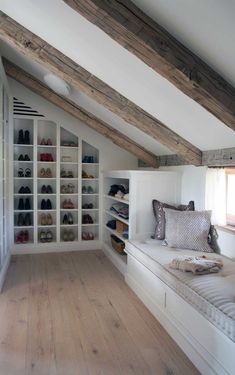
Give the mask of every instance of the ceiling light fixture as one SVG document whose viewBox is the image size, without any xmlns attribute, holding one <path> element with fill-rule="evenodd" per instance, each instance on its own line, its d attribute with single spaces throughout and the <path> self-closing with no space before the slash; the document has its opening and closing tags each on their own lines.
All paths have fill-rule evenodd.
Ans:
<svg viewBox="0 0 235 375">
<path fill-rule="evenodd" d="M 45 82 L 48 86 L 50 88 L 58 94 L 65 96 L 69 96 L 69 95 L 71 91 L 71 87 L 63 80 L 57 76 L 51 73 L 49 73 L 44 76 L 44 80 Z"/>
</svg>

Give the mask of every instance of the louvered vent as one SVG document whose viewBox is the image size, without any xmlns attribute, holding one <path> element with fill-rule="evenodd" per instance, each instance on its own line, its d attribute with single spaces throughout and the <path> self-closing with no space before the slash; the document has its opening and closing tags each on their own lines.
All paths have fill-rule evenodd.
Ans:
<svg viewBox="0 0 235 375">
<path fill-rule="evenodd" d="M 37 111 L 33 109 L 29 106 L 25 105 L 22 101 L 20 101 L 16 98 L 14 96 L 13 101 L 13 111 L 14 115 L 20 115 L 25 117 L 26 116 L 45 117 Z"/>
</svg>

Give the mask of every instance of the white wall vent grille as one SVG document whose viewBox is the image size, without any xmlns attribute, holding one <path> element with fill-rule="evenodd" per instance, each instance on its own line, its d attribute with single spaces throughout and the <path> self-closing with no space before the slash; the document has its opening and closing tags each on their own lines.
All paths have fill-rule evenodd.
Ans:
<svg viewBox="0 0 235 375">
<path fill-rule="evenodd" d="M 45 116 L 41 114 L 37 111 L 33 109 L 29 106 L 28 106 L 21 101 L 14 97 L 13 100 L 13 111 L 14 115 L 29 116 L 43 117 Z"/>
</svg>

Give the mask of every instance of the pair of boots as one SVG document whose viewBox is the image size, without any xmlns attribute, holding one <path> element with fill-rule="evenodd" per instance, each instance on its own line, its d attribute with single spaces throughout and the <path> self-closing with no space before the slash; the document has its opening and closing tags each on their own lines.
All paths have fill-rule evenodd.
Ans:
<svg viewBox="0 0 235 375">
<path fill-rule="evenodd" d="M 24 203 L 24 199 L 22 198 L 19 199 L 18 210 L 29 210 L 31 209 L 30 200 L 29 198 L 26 198 Z"/>
<path fill-rule="evenodd" d="M 21 212 L 18 216 L 17 222 L 17 226 L 30 226 L 32 225 L 31 216 L 28 212 L 26 215 L 23 215 Z"/>
<path fill-rule="evenodd" d="M 30 134 L 28 130 L 23 131 L 21 128 L 19 131 L 18 137 L 17 144 L 30 144 Z"/>
</svg>

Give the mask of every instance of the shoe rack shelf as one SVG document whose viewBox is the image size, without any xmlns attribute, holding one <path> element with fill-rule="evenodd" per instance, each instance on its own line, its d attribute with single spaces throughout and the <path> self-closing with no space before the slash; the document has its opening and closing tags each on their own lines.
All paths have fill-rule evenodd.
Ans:
<svg viewBox="0 0 235 375">
<path fill-rule="evenodd" d="M 152 199 L 158 199 L 165 202 L 174 203 L 180 201 L 180 176 L 176 172 L 156 171 L 123 171 L 106 171 L 103 175 L 103 249 L 106 254 L 118 269 L 125 275 L 127 261 L 125 253 L 120 254 L 113 246 L 113 242 L 110 237 L 114 236 L 125 244 L 127 240 L 138 239 L 143 239 L 150 238 L 154 230 L 155 221 L 152 210 Z M 120 198 L 120 192 L 115 197 L 115 192 L 121 189 L 129 194 Z M 119 215 L 127 215 L 126 219 Z M 108 222 L 111 227 L 107 226 Z"/>
<path fill-rule="evenodd" d="M 63 250 L 63 244 L 70 249 L 72 245 L 76 243 L 75 248 L 87 248 L 92 240 L 100 241 L 99 199 L 99 151 L 95 148 L 64 127 L 47 120 L 31 118 L 16 117 L 14 118 L 13 141 L 13 208 L 13 225 L 14 237 L 12 245 L 14 252 L 27 252 L 27 244 L 30 248 L 40 251 L 40 245 L 45 251 L 45 245 L 50 249 L 53 244 L 57 244 L 58 248 Z M 26 224 L 25 215 L 30 215 L 30 225 Z M 19 190 L 26 188 L 31 192 L 20 194 Z M 24 208 L 26 202 L 31 207 Z M 82 207 L 93 207 L 88 209 Z"/>
</svg>

